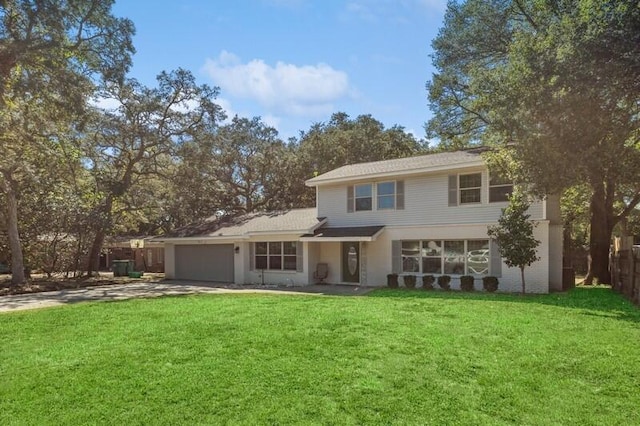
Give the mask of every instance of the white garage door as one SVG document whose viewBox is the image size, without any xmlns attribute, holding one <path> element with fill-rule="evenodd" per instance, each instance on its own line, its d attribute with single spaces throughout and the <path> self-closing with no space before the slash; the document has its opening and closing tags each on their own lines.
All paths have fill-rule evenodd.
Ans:
<svg viewBox="0 0 640 426">
<path fill-rule="evenodd" d="M 221 244 L 217 245 L 175 245 L 175 275 L 176 279 L 207 281 L 230 283 L 234 282 L 234 248 L 233 244 Z"/>
</svg>

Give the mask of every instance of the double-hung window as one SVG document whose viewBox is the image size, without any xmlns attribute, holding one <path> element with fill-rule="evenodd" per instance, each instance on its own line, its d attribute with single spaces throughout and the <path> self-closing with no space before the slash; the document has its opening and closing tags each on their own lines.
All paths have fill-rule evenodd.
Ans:
<svg viewBox="0 0 640 426">
<path fill-rule="evenodd" d="M 255 242 L 254 264 L 256 269 L 275 270 L 296 270 L 297 266 L 297 242 Z"/>
<path fill-rule="evenodd" d="M 383 182 L 377 183 L 377 210 L 391 209 L 395 209 L 396 191 L 396 183 L 392 181 L 393 182 Z"/>
<path fill-rule="evenodd" d="M 363 211 L 386 210 L 404 210 L 405 196 L 404 181 L 400 180 L 393 181 L 373 182 L 347 186 L 346 190 L 347 200 L 347 212 L 350 213 Z"/>
<path fill-rule="evenodd" d="M 481 173 L 474 173 L 472 174 L 465 174 L 459 175 L 459 203 L 464 204 L 481 203 Z"/>
<path fill-rule="evenodd" d="M 373 191 L 372 184 L 364 184 L 360 185 L 355 185 L 355 211 L 371 211 L 372 209 Z"/>
<path fill-rule="evenodd" d="M 297 243 L 292 241 L 282 243 L 283 247 L 283 259 L 282 264 L 284 270 L 296 270 L 297 266 Z"/>
<path fill-rule="evenodd" d="M 505 202 L 509 200 L 509 196 L 513 191 L 513 183 L 509 179 L 502 177 L 498 175 L 491 175 L 490 179 L 489 190 L 489 202 Z"/>
</svg>

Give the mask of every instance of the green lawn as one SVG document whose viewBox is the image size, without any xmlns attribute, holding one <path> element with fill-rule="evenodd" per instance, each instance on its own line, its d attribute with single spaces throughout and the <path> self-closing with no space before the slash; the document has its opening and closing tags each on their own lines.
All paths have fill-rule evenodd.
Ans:
<svg viewBox="0 0 640 426">
<path fill-rule="evenodd" d="M 522 296 L 379 290 L 367 297 L 334 297 L 258 295 L 209 295 L 83 304 L 39 310 L 0 314 L 0 424 L 371 424 L 576 424 L 583 425 L 640 424 L 640 311 L 606 288 L 577 289 L 566 295 Z"/>
</svg>

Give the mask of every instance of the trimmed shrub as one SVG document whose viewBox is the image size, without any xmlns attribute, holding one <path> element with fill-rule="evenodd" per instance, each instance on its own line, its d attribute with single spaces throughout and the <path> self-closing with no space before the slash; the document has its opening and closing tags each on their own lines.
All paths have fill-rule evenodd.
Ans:
<svg viewBox="0 0 640 426">
<path fill-rule="evenodd" d="M 450 285 L 451 277 L 448 275 L 442 275 L 437 278 L 437 282 L 440 288 L 444 290 L 450 290 Z"/>
<path fill-rule="evenodd" d="M 403 276 L 403 281 L 406 288 L 414 289 L 416 286 L 416 276 L 414 275 L 407 275 Z"/>
<path fill-rule="evenodd" d="M 426 275 L 422 276 L 423 289 L 426 290 L 432 290 L 434 289 L 435 277 L 432 275 Z"/>
<path fill-rule="evenodd" d="M 484 290 L 488 292 L 493 292 L 497 291 L 499 282 L 498 281 L 497 277 L 493 276 L 486 276 L 482 278 Z"/>
<path fill-rule="evenodd" d="M 394 273 L 387 275 L 387 284 L 389 288 L 397 288 L 399 287 L 398 278 L 398 274 Z"/>
<path fill-rule="evenodd" d="M 469 275 L 464 275 L 460 277 L 460 286 L 462 291 L 468 292 L 472 292 L 474 289 L 474 277 Z"/>
</svg>

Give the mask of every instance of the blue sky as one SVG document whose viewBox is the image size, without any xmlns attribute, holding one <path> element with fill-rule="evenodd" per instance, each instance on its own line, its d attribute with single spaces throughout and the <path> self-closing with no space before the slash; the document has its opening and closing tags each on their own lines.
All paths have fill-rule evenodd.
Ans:
<svg viewBox="0 0 640 426">
<path fill-rule="evenodd" d="M 420 138 L 424 137 L 423 126 L 430 116 L 425 85 L 433 72 L 430 59 L 431 43 L 443 21 L 447 0 L 179 0 L 118 0 L 114 7 L 114 14 L 132 19 L 136 26 L 134 63 L 130 76 L 152 86 L 161 70 L 169 71 L 181 67 L 192 71 L 199 82 L 220 87 L 219 103 L 230 114 L 248 117 L 261 116 L 265 122 L 275 127 L 283 139 L 298 135 L 300 130 L 308 130 L 312 123 L 327 121 L 333 112 L 342 111 L 353 117 L 368 113 L 389 127 L 397 123 Z"/>
</svg>

